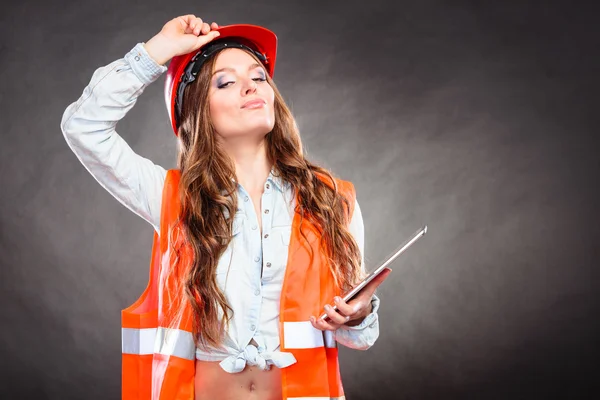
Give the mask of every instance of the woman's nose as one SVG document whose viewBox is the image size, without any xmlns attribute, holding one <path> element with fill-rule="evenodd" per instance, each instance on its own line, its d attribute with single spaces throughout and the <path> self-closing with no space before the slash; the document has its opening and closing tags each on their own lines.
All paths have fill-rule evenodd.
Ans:
<svg viewBox="0 0 600 400">
<path fill-rule="evenodd" d="M 250 79 L 247 79 L 243 90 L 245 95 L 251 94 L 257 91 L 257 84 L 254 80 Z"/>
</svg>

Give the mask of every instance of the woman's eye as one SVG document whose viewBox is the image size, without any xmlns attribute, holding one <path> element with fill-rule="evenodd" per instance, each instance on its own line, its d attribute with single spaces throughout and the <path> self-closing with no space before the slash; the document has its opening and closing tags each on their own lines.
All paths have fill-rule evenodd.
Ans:
<svg viewBox="0 0 600 400">
<path fill-rule="evenodd" d="M 235 83 L 235 81 L 226 81 L 228 82 L 218 83 L 216 87 L 220 89 L 228 87 Z M 259 77 L 251 79 L 254 81 L 263 82 L 267 81 L 266 80 L 266 78 L 264 77 Z"/>
<path fill-rule="evenodd" d="M 235 82 L 231 81 L 227 81 L 229 82 L 225 82 L 217 85 L 217 86 L 219 89 L 227 87 L 231 84 Z"/>
</svg>

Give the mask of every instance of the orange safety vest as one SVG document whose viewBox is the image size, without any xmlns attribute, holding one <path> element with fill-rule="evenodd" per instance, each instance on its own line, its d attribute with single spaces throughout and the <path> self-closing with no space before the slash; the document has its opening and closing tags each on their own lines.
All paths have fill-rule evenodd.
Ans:
<svg viewBox="0 0 600 400">
<path fill-rule="evenodd" d="M 184 277 L 182 270 L 175 268 L 171 257 L 173 248 L 167 229 L 177 221 L 180 204 L 178 193 L 180 170 L 168 170 L 162 196 L 160 235 L 154 233 L 148 286 L 136 302 L 122 311 L 122 400 L 194 400 L 195 352 L 192 331 L 192 309 L 188 302 L 183 315 L 173 328 L 167 310 L 169 290 L 173 290 L 174 284 L 165 284 L 165 274 L 169 273 L 171 282 Z M 337 344 L 331 331 L 321 331 L 313 328 L 309 320 L 311 315 L 320 315 L 324 305 L 330 303 L 335 295 L 340 295 L 340 290 L 336 287 L 325 256 L 320 249 L 318 230 L 304 218 L 302 229 L 308 240 L 308 245 L 300 233 L 300 214 L 296 212 L 293 219 L 288 258 L 281 294 L 279 331 L 281 347 L 280 351 L 292 353 L 298 362 L 281 370 L 283 399 L 331 400 L 345 399 L 339 369 Z M 349 201 L 348 222 L 352 214 L 355 200 L 354 186 L 350 182 L 336 179 L 338 189 Z M 192 253 L 189 247 L 183 251 L 183 260 Z M 319 174 L 319 178 L 331 187 L 331 182 Z M 180 300 L 185 296 L 177 295 Z"/>
</svg>

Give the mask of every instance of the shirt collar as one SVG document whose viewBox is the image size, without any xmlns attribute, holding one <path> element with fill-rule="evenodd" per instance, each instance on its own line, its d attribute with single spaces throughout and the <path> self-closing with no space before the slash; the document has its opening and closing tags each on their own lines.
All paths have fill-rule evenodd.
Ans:
<svg viewBox="0 0 600 400">
<path fill-rule="evenodd" d="M 272 182 L 275 187 L 281 192 L 283 192 L 288 188 L 289 184 L 289 183 L 283 180 L 280 176 L 276 175 L 276 172 L 274 167 L 273 166 L 267 179 L 267 181 L 268 181 Z"/>
</svg>

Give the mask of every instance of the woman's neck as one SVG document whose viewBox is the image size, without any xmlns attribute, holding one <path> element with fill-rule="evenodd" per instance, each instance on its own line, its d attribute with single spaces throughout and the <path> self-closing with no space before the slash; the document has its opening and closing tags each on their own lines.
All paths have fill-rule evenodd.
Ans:
<svg viewBox="0 0 600 400">
<path fill-rule="evenodd" d="M 237 182 L 247 191 L 251 193 L 258 191 L 262 193 L 262 189 L 272 167 L 272 163 L 269 162 L 266 152 L 265 141 L 262 141 L 259 146 L 251 146 L 239 147 L 232 151 L 228 151 L 235 165 L 236 170 Z"/>
</svg>

